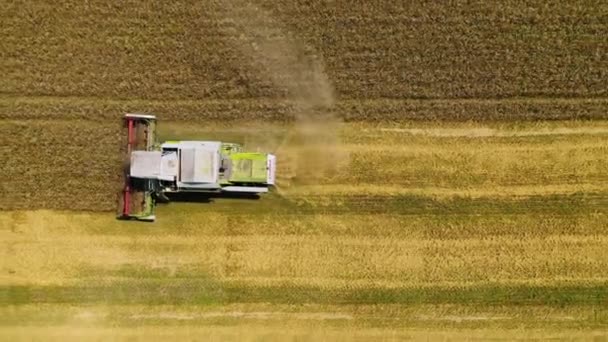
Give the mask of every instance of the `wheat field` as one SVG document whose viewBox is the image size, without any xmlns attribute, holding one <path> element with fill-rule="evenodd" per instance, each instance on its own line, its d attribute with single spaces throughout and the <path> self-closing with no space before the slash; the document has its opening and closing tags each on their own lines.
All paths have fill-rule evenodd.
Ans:
<svg viewBox="0 0 608 342">
<path fill-rule="evenodd" d="M 110 213 L 39 210 L 13 210 L 0 212 L 3 250 L 1 269 L 4 327 L 0 331 L 7 339 L 32 338 L 160 339 L 171 336 L 182 339 L 205 337 L 217 340 L 302 340 L 524 338 L 588 338 L 602 335 L 606 320 L 607 215 L 606 152 L 608 145 L 608 123 L 600 121 L 514 124 L 345 124 L 340 127 L 340 147 L 349 157 L 339 169 L 315 178 L 316 183 L 283 177 L 277 191 L 256 201 L 221 199 L 208 203 L 173 203 L 158 207 L 158 221 L 152 225 L 116 221 Z M 188 138 L 226 136 L 254 148 L 274 143 L 286 134 L 283 125 L 238 127 L 223 124 L 197 125 L 169 122 L 161 126 L 162 137 L 180 136 Z M 298 155 L 296 146 L 278 150 L 284 162 Z M 83 197 L 75 204 L 84 207 L 99 197 Z"/>
<path fill-rule="evenodd" d="M 607 3 L 600 1 L 491 2 L 291 1 L 254 0 L 145 2 L 131 1 L 0 1 L 0 196 L 0 340 L 57 340 L 364 341 L 371 340 L 604 340 L 608 321 L 608 124 Z M 116 221 L 114 215 L 126 137 L 120 118 L 127 112 L 153 113 L 159 118 L 159 139 L 221 140 L 242 143 L 248 150 L 276 152 L 278 160 L 278 188 L 257 200 L 216 199 L 159 205 L 155 224 Z"/>
</svg>

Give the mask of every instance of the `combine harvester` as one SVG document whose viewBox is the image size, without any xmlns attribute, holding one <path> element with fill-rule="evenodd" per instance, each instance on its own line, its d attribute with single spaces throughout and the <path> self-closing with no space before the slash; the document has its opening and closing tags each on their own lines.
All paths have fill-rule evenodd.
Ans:
<svg viewBox="0 0 608 342">
<path fill-rule="evenodd" d="M 242 194 L 256 194 L 268 192 L 275 182 L 276 159 L 274 154 L 243 152 L 240 144 L 212 141 L 168 141 L 161 143 L 156 142 L 156 117 L 152 115 L 136 114 L 126 114 L 124 118 L 128 132 L 127 151 L 128 164 L 124 171 L 124 187 L 119 198 L 118 218 L 151 221 L 155 221 L 155 206 L 157 199 L 168 200 L 168 195 L 173 193 Z"/>
</svg>

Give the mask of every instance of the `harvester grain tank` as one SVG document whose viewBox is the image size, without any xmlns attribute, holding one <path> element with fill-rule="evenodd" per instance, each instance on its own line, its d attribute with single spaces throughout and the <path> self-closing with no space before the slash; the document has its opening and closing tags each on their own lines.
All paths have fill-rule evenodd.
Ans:
<svg viewBox="0 0 608 342">
<path fill-rule="evenodd" d="M 141 114 L 126 114 L 124 118 L 127 131 L 127 144 L 126 148 L 127 160 L 124 171 L 124 184 L 119 201 L 119 218 L 155 221 L 155 209 L 157 198 L 167 199 L 167 195 L 175 193 L 256 194 L 268 192 L 275 183 L 276 157 L 271 153 L 245 152 L 240 144 L 215 141 L 166 141 L 161 143 L 156 141 L 156 116 Z"/>
</svg>

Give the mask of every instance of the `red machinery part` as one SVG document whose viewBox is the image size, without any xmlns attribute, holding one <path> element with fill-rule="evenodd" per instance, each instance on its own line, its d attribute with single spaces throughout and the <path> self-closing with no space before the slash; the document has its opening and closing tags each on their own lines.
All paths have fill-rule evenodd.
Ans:
<svg viewBox="0 0 608 342">
<path fill-rule="evenodd" d="M 129 174 L 125 178 L 125 183 L 123 195 L 123 216 L 128 216 L 130 213 L 130 195 L 129 178 Z M 128 132 L 127 154 L 130 159 L 130 156 L 132 149 L 134 130 L 134 123 L 132 118 L 127 118 Z"/>
</svg>

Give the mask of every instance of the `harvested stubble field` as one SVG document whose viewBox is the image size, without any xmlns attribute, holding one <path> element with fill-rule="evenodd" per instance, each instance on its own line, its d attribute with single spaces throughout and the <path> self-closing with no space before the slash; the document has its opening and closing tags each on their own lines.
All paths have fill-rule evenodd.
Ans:
<svg viewBox="0 0 608 342">
<path fill-rule="evenodd" d="M 243 0 L 223 1 L 180 1 L 157 4 L 133 2 L 71 1 L 4 2 L 0 14 L 0 150 L 2 154 L 0 194 L 0 337 L 7 340 L 158 339 L 253 340 L 357 340 L 566 338 L 583 339 L 604 336 L 608 318 L 608 115 L 608 26 L 605 2 L 523 4 L 519 1 L 452 3 L 259 1 L 257 7 Z M 217 200 L 210 203 L 174 203 L 158 208 L 158 222 L 152 225 L 115 221 L 113 215 L 121 165 L 121 114 L 129 110 L 158 113 L 162 138 L 217 139 L 241 142 L 253 149 L 276 151 L 279 161 L 279 190 L 257 201 Z"/>
<path fill-rule="evenodd" d="M 201 336 L 223 340 L 287 339 L 324 340 L 432 338 L 589 338 L 600 334 L 608 322 L 607 257 L 608 195 L 605 172 L 607 168 L 608 122 L 585 123 L 431 124 L 401 125 L 354 123 L 341 126 L 342 148 L 350 154 L 348 165 L 312 184 L 298 184 L 297 179 L 258 201 L 218 200 L 211 203 L 174 203 L 158 208 L 158 222 L 152 225 L 115 221 L 111 213 L 34 210 L 5 211 L 0 216 L 4 255 L 1 263 L 2 335 L 9 339 L 37 337 L 76 338 L 195 338 Z M 161 125 L 163 137 L 226 137 L 250 145 L 283 134 L 283 126 L 232 127 L 168 122 Z M 101 182 L 89 184 L 108 196 L 81 196 L 72 206 L 82 209 L 96 204 L 112 209 L 113 199 Z M 43 191 L 38 200 L 15 197 L 5 203 L 29 203 L 33 206 L 61 206 Z M 31 186 L 43 186 L 34 176 Z M 12 173 L 11 179 L 27 179 Z"/>
</svg>

